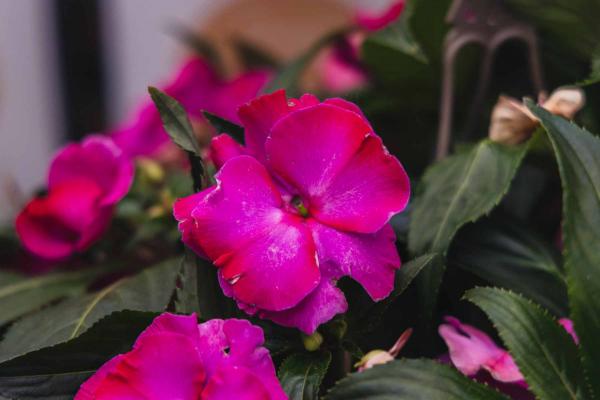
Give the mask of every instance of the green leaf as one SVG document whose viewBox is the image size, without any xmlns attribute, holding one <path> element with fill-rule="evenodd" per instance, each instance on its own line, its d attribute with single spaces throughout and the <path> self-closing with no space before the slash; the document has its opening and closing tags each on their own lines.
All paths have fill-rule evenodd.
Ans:
<svg viewBox="0 0 600 400">
<path fill-rule="evenodd" d="M 200 147 L 187 114 L 184 108 L 178 101 L 157 89 L 149 86 L 148 91 L 153 101 L 159 112 L 164 128 L 174 142 L 184 150 L 190 152 L 199 157 L 201 156 Z"/>
<path fill-rule="evenodd" d="M 379 302 L 373 304 L 369 308 L 362 312 L 356 323 L 356 329 L 351 329 L 356 333 L 362 334 L 373 330 L 380 321 L 388 307 L 405 291 L 416 276 L 426 267 L 431 265 L 439 255 L 433 254 L 425 254 L 406 263 L 396 272 L 395 278 L 394 289 L 387 298 Z"/>
<path fill-rule="evenodd" d="M 449 157 L 430 167 L 425 174 L 418 190 L 411 218 L 409 234 L 409 249 L 414 255 L 429 252 L 445 254 L 456 232 L 468 222 L 473 222 L 490 212 L 500 201 L 508 190 L 511 182 L 528 148 L 528 144 L 513 146 L 505 146 L 485 139 L 470 150 Z M 426 313 L 430 314 L 434 307 L 445 267 L 442 259 L 420 274 L 419 284 Z"/>
<path fill-rule="evenodd" d="M 110 314 L 96 323 L 87 331 L 76 338 L 65 343 L 35 351 L 7 362 L 0 364 L 0 395 L 13 399 L 66 398 L 72 399 L 81 384 L 97 369 L 108 360 L 116 355 L 130 351 L 133 343 L 137 337 L 152 321 L 156 314 L 127 311 Z"/>
<path fill-rule="evenodd" d="M 229 318 L 239 316 L 240 312 L 234 301 L 224 295 L 217 278 L 217 268 L 209 261 L 195 256 L 192 260 L 192 265 L 196 265 L 197 272 L 199 299 L 199 304 L 200 316 L 203 320 L 207 320 L 215 318 Z"/>
<path fill-rule="evenodd" d="M 597 246 L 600 241 L 600 146 L 600 139 L 562 118 L 553 115 L 528 101 L 527 106 L 540 120 L 547 132 L 554 149 L 558 163 L 563 187 L 563 222 L 562 229 L 564 249 L 565 270 L 567 274 L 568 292 L 575 329 L 580 339 L 582 354 L 587 376 L 596 396 L 600 396 L 600 342 L 598 338 L 600 327 L 600 254 L 597 250 Z"/>
<path fill-rule="evenodd" d="M 577 347 L 570 336 L 546 310 L 517 294 L 499 288 L 476 288 L 467 292 L 465 297 L 483 310 L 495 325 L 503 341 L 508 348 L 530 388 L 540 400 L 569 399 L 584 399 L 589 398 L 585 392 L 587 390 L 581 363 L 578 357 Z"/>
<path fill-rule="evenodd" d="M 233 41 L 234 47 L 237 51 L 242 62 L 244 70 L 251 70 L 259 68 L 265 68 L 274 69 L 278 67 L 278 63 L 274 57 L 266 51 L 242 39 L 237 39 Z"/>
<path fill-rule="evenodd" d="M 449 263 L 466 270 L 495 285 L 510 289 L 531 299 L 561 317 L 568 316 L 568 302 L 566 284 L 560 264 L 560 259 L 554 246 L 546 242 L 532 231 L 512 220 L 506 220 L 502 217 L 478 222 L 461 230 L 453 242 L 449 254 Z"/>
<path fill-rule="evenodd" d="M 280 368 L 278 375 L 283 389 L 288 396 L 290 400 L 314 400 L 318 399 L 319 388 L 331 361 L 332 356 L 330 352 L 319 352 L 307 353 L 300 353 L 294 354 L 285 359 Z"/>
<path fill-rule="evenodd" d="M 0 326 L 30 312 L 34 311 L 49 303 L 65 297 L 72 297 L 83 293 L 88 285 L 97 275 L 97 271 L 85 271 L 54 273 L 36 277 L 29 277 L 19 274 L 1 271 L 0 276 L 0 311 Z"/>
<path fill-rule="evenodd" d="M 403 359 L 380 365 L 362 372 L 353 373 L 336 384 L 326 396 L 326 400 L 467 400 L 509 400 L 505 396 L 489 388 L 470 379 L 451 367 L 432 360 L 415 360 Z"/>
<path fill-rule="evenodd" d="M 114 312 L 125 310 L 160 312 L 164 311 L 169 303 L 175 288 L 176 279 L 179 269 L 176 260 L 169 260 L 154 267 L 149 268 L 134 276 L 117 281 L 99 291 L 80 298 L 70 299 L 23 318 L 10 327 L 0 345 L 0 363 L 33 351 L 65 342 L 77 337 L 102 318 Z"/>
<path fill-rule="evenodd" d="M 245 141 L 244 131 L 242 127 L 238 125 L 208 112 L 204 111 L 203 113 L 205 117 L 213 127 L 214 127 L 218 134 L 227 133 L 237 141 L 243 145 Z"/>
<path fill-rule="evenodd" d="M 340 39 L 350 32 L 348 28 L 328 34 L 315 43 L 302 55 L 281 68 L 264 90 L 265 93 L 270 93 L 280 89 L 285 89 L 290 97 L 297 95 L 297 83 L 301 75 L 309 64 L 317 55 L 322 49 Z"/>
<path fill-rule="evenodd" d="M 199 312 L 199 294 L 200 296 L 198 285 L 198 268 L 194 260 L 195 256 L 190 250 L 186 250 L 186 254 L 182 259 L 180 272 L 178 276 L 177 287 L 175 293 L 175 310 L 177 313 L 188 314 L 195 312 Z"/>
</svg>

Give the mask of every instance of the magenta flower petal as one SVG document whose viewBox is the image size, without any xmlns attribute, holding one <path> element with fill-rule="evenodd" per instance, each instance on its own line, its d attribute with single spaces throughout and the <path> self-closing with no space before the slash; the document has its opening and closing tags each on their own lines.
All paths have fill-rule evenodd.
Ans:
<svg viewBox="0 0 600 400">
<path fill-rule="evenodd" d="M 179 231 L 182 232 L 182 241 L 198 255 L 204 258 L 208 258 L 205 252 L 200 245 L 200 236 L 202 234 L 192 216 L 192 212 L 197 204 L 203 202 L 205 198 L 213 192 L 213 188 L 208 189 L 187 197 L 178 199 L 173 205 L 174 215 L 175 219 L 179 222 L 178 227 Z"/>
<path fill-rule="evenodd" d="M 16 219 L 15 228 L 22 243 L 27 250 L 40 257 L 48 259 L 63 259 L 75 251 L 84 250 L 105 231 L 108 225 L 112 211 L 112 207 L 99 207 L 98 200 L 101 196 L 103 190 L 91 180 L 78 180 L 57 185 L 46 196 L 34 199 L 20 212 Z"/>
<path fill-rule="evenodd" d="M 360 108 L 356 104 L 341 98 L 329 98 L 322 103 L 326 104 L 331 105 L 353 112 L 360 116 L 363 120 L 370 128 L 372 134 L 374 134 L 374 131 L 366 117 Z"/>
<path fill-rule="evenodd" d="M 283 326 L 291 327 L 295 327 L 307 334 L 313 334 L 320 325 L 332 319 L 335 315 L 346 312 L 348 307 L 346 300 L 342 291 L 333 284 L 330 279 L 322 279 L 318 287 L 307 296 L 296 306 L 291 309 L 277 312 L 267 311 L 259 311 L 258 315 L 262 318 L 267 318 Z"/>
<path fill-rule="evenodd" d="M 410 196 L 410 181 L 400 162 L 386 150 L 379 137 L 371 136 L 364 140 L 361 147 L 356 153 L 334 177 L 323 192 L 317 196 L 312 196 L 311 213 L 319 221 L 342 230 L 369 233 L 376 232 L 396 214 L 405 208 Z"/>
<path fill-rule="evenodd" d="M 345 110 L 335 106 L 322 104 L 303 109 L 290 114 L 282 119 L 274 126 L 266 143 L 267 156 L 270 166 L 277 175 L 296 188 L 305 199 L 309 201 L 309 212 L 313 208 L 312 199 L 323 195 L 335 177 L 353 157 L 360 147 L 363 140 L 370 133 L 371 129 L 356 113 Z"/>
<path fill-rule="evenodd" d="M 229 381 L 232 385 L 238 385 L 242 379 L 247 385 L 249 395 L 255 387 L 258 394 L 268 393 L 271 399 L 287 399 L 276 377 L 275 369 L 267 349 L 263 347 L 264 337 L 262 330 L 245 320 L 234 319 L 224 320 L 215 319 L 204 323 L 198 326 L 200 336 L 199 353 L 207 372 L 209 379 L 207 390 L 211 387 L 211 382 L 216 381 L 214 389 L 219 388 L 218 393 L 223 393 L 224 388 L 218 384 L 221 379 Z M 240 374 L 240 381 L 236 384 L 235 368 Z M 244 372 L 252 371 L 251 376 Z M 251 382 L 256 377 L 258 382 Z M 262 385 L 256 385 L 259 381 Z M 251 400 L 255 397 L 247 397 Z M 222 397 L 215 397 L 216 400 Z"/>
<path fill-rule="evenodd" d="M 280 310 L 292 307 L 317 286 L 320 274 L 316 264 L 314 244 L 310 233 L 298 217 L 283 212 L 281 196 L 264 167 L 250 156 L 239 156 L 227 162 L 216 176 L 218 186 L 198 203 L 192 214 L 196 229 L 203 234 L 198 236 L 197 244 L 221 269 L 220 274 L 231 284 L 235 299 L 270 310 Z"/>
<path fill-rule="evenodd" d="M 262 69 L 257 71 L 250 71 L 243 74 L 225 84 L 217 91 L 215 96 L 206 103 L 205 110 L 237 124 L 241 121 L 238 116 L 238 108 L 256 97 L 256 96 L 267 83 L 273 74 L 268 71 Z"/>
<path fill-rule="evenodd" d="M 230 159 L 247 153 L 244 147 L 242 146 L 227 134 L 221 134 L 211 139 L 209 157 L 217 169 L 219 169 Z"/>
<path fill-rule="evenodd" d="M 241 121 L 245 129 L 245 145 L 253 156 L 263 163 L 266 159 L 264 149 L 264 145 L 273 125 L 282 117 L 288 114 L 291 110 L 290 106 L 283 90 L 278 90 L 271 94 L 259 97 L 240 107 L 238 113 Z"/>
<path fill-rule="evenodd" d="M 381 13 L 371 13 L 363 10 L 356 13 L 355 17 L 355 21 L 358 26 L 366 30 L 374 32 L 382 29 L 386 27 L 396 20 L 400 16 L 404 9 L 405 5 L 405 0 L 400 0 L 393 3 Z"/>
<path fill-rule="evenodd" d="M 396 237 L 393 230 L 389 224 L 374 234 L 363 234 L 339 231 L 321 224 L 315 221 L 310 221 L 310 226 L 317 248 L 317 252 L 322 275 L 338 279 L 344 276 L 350 276 L 364 287 L 373 300 L 378 301 L 388 296 L 394 287 L 394 278 L 396 270 L 400 267 L 400 259 L 395 244 Z"/>
<path fill-rule="evenodd" d="M 447 324 L 440 325 L 438 332 L 446 343 L 449 349 L 450 358 L 455 367 L 464 374 L 470 376 L 474 376 L 479 370 L 484 369 L 490 373 L 494 379 L 503 382 L 510 382 L 517 383 L 525 381 L 523 377 L 511 356 L 507 351 L 497 346 L 491 338 L 483 332 L 469 325 L 461 323 L 458 319 L 451 317 L 445 317 Z"/>
<path fill-rule="evenodd" d="M 286 397 L 272 397 L 265 386 L 261 381 L 260 377 L 253 373 L 251 369 L 237 366 L 221 368 L 212 378 L 208 383 L 203 393 L 202 400 L 268 400 L 277 398 L 286 399 Z"/>
<path fill-rule="evenodd" d="M 104 365 L 87 381 L 81 386 L 75 400 L 142 399 L 156 400 L 171 399 L 192 400 L 251 399 L 282 400 L 286 397 L 276 377 L 274 366 L 268 352 L 262 345 L 264 341 L 262 330 L 243 320 L 214 320 L 198 325 L 196 316 L 178 316 L 165 313 L 158 317 L 138 338 L 132 351 L 115 357 Z"/>
<path fill-rule="evenodd" d="M 558 320 L 559 323 L 567 332 L 573 339 L 573 341 L 577 344 L 579 344 L 579 339 L 575 331 L 573 321 L 567 318 L 562 318 Z"/>
<path fill-rule="evenodd" d="M 48 186 L 49 190 L 68 181 L 86 179 L 95 182 L 103 191 L 100 201 L 100 205 L 112 205 L 122 199 L 128 191 L 133 179 L 134 171 L 133 164 L 115 144 L 111 138 L 99 135 L 90 135 L 80 143 L 74 143 L 66 146 L 57 154 L 51 164 L 48 179 Z"/>
</svg>

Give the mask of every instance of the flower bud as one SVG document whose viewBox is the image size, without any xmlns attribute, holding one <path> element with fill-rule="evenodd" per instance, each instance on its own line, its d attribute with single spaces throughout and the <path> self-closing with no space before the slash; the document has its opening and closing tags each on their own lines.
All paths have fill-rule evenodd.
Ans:
<svg viewBox="0 0 600 400">
<path fill-rule="evenodd" d="M 581 89 L 573 87 L 566 87 L 564 88 L 560 88 L 554 91 L 548 99 L 543 103 L 543 107 L 553 114 L 561 116 L 567 119 L 573 119 L 574 115 L 585 105 L 585 94 Z"/>
<path fill-rule="evenodd" d="M 377 365 L 384 364 L 394 360 L 409 339 L 412 334 L 412 329 L 410 328 L 403 332 L 391 349 L 387 351 L 381 350 L 373 350 L 366 354 L 359 362 L 355 364 L 359 372 L 363 371 Z"/>
<path fill-rule="evenodd" d="M 311 335 L 303 335 L 302 339 L 303 341 L 304 346 L 306 350 L 311 352 L 319 349 L 324 340 L 322 335 L 318 332 L 315 332 Z"/>
<path fill-rule="evenodd" d="M 163 181 L 165 177 L 165 173 L 164 170 L 159 163 L 151 159 L 147 158 L 139 158 L 137 161 L 139 169 L 141 173 L 149 182 L 154 183 L 159 183 Z"/>
<path fill-rule="evenodd" d="M 521 143 L 526 140 L 533 134 L 538 122 L 530 116 L 528 110 L 520 103 L 514 100 L 501 95 L 492 112 L 489 136 L 492 141 L 508 145 L 515 145 Z"/>
</svg>

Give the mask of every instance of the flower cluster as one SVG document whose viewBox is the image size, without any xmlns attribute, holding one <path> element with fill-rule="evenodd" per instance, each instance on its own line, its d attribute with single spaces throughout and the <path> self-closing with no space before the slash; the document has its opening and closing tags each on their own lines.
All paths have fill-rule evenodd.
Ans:
<svg viewBox="0 0 600 400">
<path fill-rule="evenodd" d="M 245 148 L 224 134 L 213 139 L 212 153 L 220 170 L 216 176 L 217 185 L 176 202 L 174 212 L 185 243 L 201 255 L 207 256 L 218 267 L 220 283 L 225 294 L 234 298 L 243 310 L 286 326 L 297 327 L 307 333 L 313 333 L 319 325 L 347 309 L 345 297 L 335 284 L 340 277 L 349 276 L 359 282 L 374 300 L 384 299 L 393 290 L 395 272 L 400 266 L 393 230 L 388 222 L 393 215 L 403 210 L 409 198 L 409 180 L 399 161 L 389 154 L 357 106 L 342 99 L 331 99 L 321 102 L 311 94 L 288 100 L 282 90 L 259 98 L 240 108 L 239 117 L 245 129 Z"/>
<path fill-rule="evenodd" d="M 140 399 L 221 400 L 240 399 L 281 400 L 287 398 L 276 377 L 274 366 L 267 349 L 262 346 L 264 339 L 262 330 L 245 320 L 212 320 L 198 325 L 196 315 L 181 316 L 165 313 L 160 316 L 139 336 L 130 352 L 114 357 L 102 366 L 80 389 L 74 400 Z"/>
</svg>

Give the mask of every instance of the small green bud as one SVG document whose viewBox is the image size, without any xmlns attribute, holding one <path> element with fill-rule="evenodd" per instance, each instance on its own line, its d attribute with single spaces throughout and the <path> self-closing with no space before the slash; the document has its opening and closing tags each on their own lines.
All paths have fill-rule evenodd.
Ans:
<svg viewBox="0 0 600 400">
<path fill-rule="evenodd" d="M 305 349 L 312 352 L 318 350 L 322 344 L 324 340 L 322 335 L 318 332 L 316 332 L 309 336 L 304 334 L 302 338 Z"/>
</svg>

